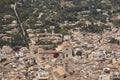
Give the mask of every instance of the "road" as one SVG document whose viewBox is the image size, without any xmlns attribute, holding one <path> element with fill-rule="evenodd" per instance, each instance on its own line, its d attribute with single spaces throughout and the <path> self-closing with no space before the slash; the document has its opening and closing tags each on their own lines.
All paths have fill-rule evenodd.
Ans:
<svg viewBox="0 0 120 80">
<path fill-rule="evenodd" d="M 21 32 L 24 39 L 23 39 L 29 49 L 28 41 L 29 39 L 27 37 L 27 33 L 24 28 L 23 25 L 22 21 L 20 20 L 20 16 L 19 16 L 17 11 L 16 8 L 17 5 L 16 2 L 14 6 L 13 4 L 13 9 L 18 21 L 20 29 L 20 33 Z"/>
</svg>

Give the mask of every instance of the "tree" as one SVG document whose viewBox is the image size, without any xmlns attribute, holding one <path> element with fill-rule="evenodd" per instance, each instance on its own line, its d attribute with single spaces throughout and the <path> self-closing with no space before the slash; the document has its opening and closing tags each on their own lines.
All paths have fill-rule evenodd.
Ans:
<svg viewBox="0 0 120 80">
<path fill-rule="evenodd" d="M 0 47 L 4 46 L 5 45 L 10 45 L 10 42 L 5 41 L 1 39 L 0 40 Z"/>
<path fill-rule="evenodd" d="M 113 23 L 114 25 L 120 27 L 120 20 L 114 20 Z"/>
<path fill-rule="evenodd" d="M 50 41 L 45 41 L 39 40 L 35 43 L 38 45 L 49 45 L 54 44 Z"/>
<path fill-rule="evenodd" d="M 81 51 L 77 51 L 76 55 L 78 56 L 82 56 L 82 52 Z"/>
<path fill-rule="evenodd" d="M 86 27 L 82 27 L 81 30 L 82 31 L 84 31 L 92 33 L 102 33 L 104 29 L 106 29 L 110 27 L 108 26 L 103 25 L 101 26 L 94 25 L 90 25 Z"/>
<path fill-rule="evenodd" d="M 120 78 L 113 78 L 113 80 L 120 80 Z"/>
<path fill-rule="evenodd" d="M 12 4 L 13 3 L 19 0 L 0 0 L 0 5 Z"/>
<path fill-rule="evenodd" d="M 118 44 L 119 46 L 120 42 L 120 41 L 114 38 L 110 38 L 110 39 L 109 43 L 116 44 Z"/>
<path fill-rule="evenodd" d="M 62 25 L 60 32 L 60 33 L 64 35 L 68 34 L 68 30 L 71 29 L 71 26 L 67 25 L 63 26 Z"/>
<path fill-rule="evenodd" d="M 25 40 L 24 42 L 22 35 L 21 37 L 21 34 L 17 33 L 19 34 L 13 35 L 14 40 L 11 42 L 11 46 L 13 47 L 18 46 L 26 46 Z"/>
<path fill-rule="evenodd" d="M 0 63 L 7 61 L 7 59 L 6 58 L 2 58 L 0 61 Z"/>
<path fill-rule="evenodd" d="M 45 57 L 41 57 L 42 60 L 46 60 L 46 58 Z"/>
</svg>

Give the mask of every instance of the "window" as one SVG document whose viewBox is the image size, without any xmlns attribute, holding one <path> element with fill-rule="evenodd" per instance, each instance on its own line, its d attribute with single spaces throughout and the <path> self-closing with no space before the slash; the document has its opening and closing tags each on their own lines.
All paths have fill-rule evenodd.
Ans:
<svg viewBox="0 0 120 80">
<path fill-rule="evenodd" d="M 66 54 L 66 57 L 68 57 L 68 54 Z"/>
<path fill-rule="evenodd" d="M 65 49 L 68 50 L 68 48 Z"/>
</svg>

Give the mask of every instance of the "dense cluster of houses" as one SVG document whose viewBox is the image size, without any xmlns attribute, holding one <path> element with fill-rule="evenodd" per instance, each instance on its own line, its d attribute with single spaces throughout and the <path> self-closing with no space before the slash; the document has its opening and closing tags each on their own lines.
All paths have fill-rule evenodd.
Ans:
<svg viewBox="0 0 120 80">
<path fill-rule="evenodd" d="M 66 25 L 73 26 L 73 28 L 67 31 L 71 34 L 68 34 L 64 35 L 60 33 L 55 33 L 55 26 L 49 26 L 49 32 L 48 29 L 44 29 L 44 31 L 40 31 L 40 27 L 43 23 L 39 20 L 34 24 L 34 27 L 39 27 L 32 30 L 29 25 L 27 25 L 29 28 L 26 29 L 30 42 L 29 43 L 29 49 L 26 47 L 20 47 L 16 49 L 14 49 L 7 45 L 2 45 L 4 46 L 0 48 L 0 80 L 112 80 L 116 78 L 120 79 L 120 29 L 119 27 L 115 27 L 112 22 L 110 22 L 108 16 L 106 19 L 106 23 L 100 22 L 102 21 L 97 21 L 93 22 L 88 20 L 85 20 L 85 27 L 92 25 L 101 26 L 103 25 L 111 27 L 107 30 L 104 30 L 101 34 L 85 32 L 80 32 L 80 27 L 77 26 L 82 20 L 74 22 L 64 21 L 63 22 L 58 24 L 61 28 Z M 15 34 L 19 32 L 17 27 L 19 26 L 17 21 L 13 18 L 15 17 L 11 15 L 5 15 L 2 20 L 10 23 L 4 24 L 2 25 L 5 31 L 4 33 L 0 33 L 0 37 L 3 41 L 12 42 L 14 39 L 11 35 Z M 101 9 L 96 9 L 97 12 L 102 12 L 104 16 L 109 14 L 105 11 Z M 89 11 L 84 11 L 78 12 L 78 15 L 83 14 L 85 14 L 82 16 L 86 16 L 86 12 L 87 13 L 91 12 L 88 10 Z M 110 3 L 110 0 L 101 0 L 101 3 Z M 40 19 L 44 13 L 41 12 L 37 18 L 38 19 Z M 35 8 L 33 14 L 35 14 L 38 10 L 38 8 Z M 46 20 L 47 19 L 52 16 L 52 14 L 50 14 L 51 16 L 47 16 Z M 25 2 L 28 0 L 18 0 L 21 1 Z M 32 0 L 32 2 L 35 2 L 39 0 L 37 0 Z M 116 13 L 118 19 L 120 19 L 120 15 L 119 17 Z M 64 3 L 63 6 L 67 4 L 68 3 Z M 54 14 L 58 14 L 55 11 Z M 48 42 L 49 44 L 46 43 Z"/>
<path fill-rule="evenodd" d="M 120 46 L 117 44 L 110 43 L 109 37 L 111 37 L 115 38 L 119 41 L 120 30 L 113 27 L 112 31 L 105 31 L 102 35 L 89 33 L 78 32 L 73 31 L 73 35 L 66 35 L 63 37 L 61 37 L 62 41 L 63 41 L 62 44 L 57 45 L 55 49 L 56 50 L 44 50 L 41 46 L 33 44 L 31 44 L 30 49 L 30 50 L 25 47 L 22 47 L 18 50 L 14 50 L 9 46 L 3 46 L 0 50 L 0 75 L 0 79 L 5 80 L 38 80 L 42 79 L 49 80 L 95 80 L 111 80 L 114 78 L 120 78 L 120 66 L 119 68 L 120 62 L 120 53 L 119 55 L 120 50 Z M 81 55 L 77 55 L 79 51 L 81 51 Z M 49 35 L 49 37 L 54 35 L 56 33 Z M 45 37 L 47 36 L 42 36 Z"/>
</svg>

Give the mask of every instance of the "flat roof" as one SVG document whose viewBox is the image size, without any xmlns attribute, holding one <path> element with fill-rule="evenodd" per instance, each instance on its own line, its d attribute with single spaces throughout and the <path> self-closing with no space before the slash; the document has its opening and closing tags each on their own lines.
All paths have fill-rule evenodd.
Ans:
<svg viewBox="0 0 120 80">
<path fill-rule="evenodd" d="M 55 51 L 50 50 L 46 51 L 39 51 L 39 54 L 48 54 L 59 53 L 64 53 L 61 51 Z"/>
</svg>

